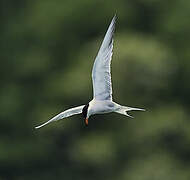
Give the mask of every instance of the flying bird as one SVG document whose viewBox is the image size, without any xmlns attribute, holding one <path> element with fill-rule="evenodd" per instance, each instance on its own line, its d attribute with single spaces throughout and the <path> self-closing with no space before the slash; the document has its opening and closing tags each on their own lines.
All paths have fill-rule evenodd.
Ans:
<svg viewBox="0 0 190 180">
<path fill-rule="evenodd" d="M 93 99 L 87 104 L 76 107 L 66 110 L 62 112 L 43 124 L 36 127 L 35 128 L 37 129 L 42 127 L 54 121 L 57 121 L 62 119 L 73 115 L 82 113 L 82 114 L 84 118 L 85 125 L 88 125 L 88 120 L 91 115 L 109 113 L 114 112 L 125 115 L 129 117 L 133 117 L 126 113 L 133 110 L 144 111 L 144 109 L 129 107 L 120 105 L 112 101 L 112 93 L 111 72 L 110 67 L 111 63 L 113 46 L 113 37 L 115 26 L 116 19 L 116 15 L 115 15 L 112 20 L 110 25 L 109 26 L 105 36 L 95 60 L 92 71 L 93 94 Z"/>
</svg>

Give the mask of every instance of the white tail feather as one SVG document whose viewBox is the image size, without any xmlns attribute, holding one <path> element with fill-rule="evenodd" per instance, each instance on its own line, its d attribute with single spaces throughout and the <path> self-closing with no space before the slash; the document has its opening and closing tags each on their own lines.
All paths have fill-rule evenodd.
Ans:
<svg viewBox="0 0 190 180">
<path fill-rule="evenodd" d="M 116 113 L 122 114 L 132 118 L 134 118 L 134 117 L 128 114 L 127 115 L 127 111 L 131 111 L 135 110 L 140 111 L 145 111 L 145 109 L 136 108 L 123 106 L 120 106 L 119 110 L 116 111 Z"/>
</svg>

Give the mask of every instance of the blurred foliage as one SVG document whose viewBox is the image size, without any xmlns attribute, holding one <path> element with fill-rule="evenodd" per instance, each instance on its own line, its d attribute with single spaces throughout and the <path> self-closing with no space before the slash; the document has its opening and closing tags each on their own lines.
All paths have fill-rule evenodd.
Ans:
<svg viewBox="0 0 190 180">
<path fill-rule="evenodd" d="M 82 0 L 78 1 L 64 0 L 36 0 L 32 1 L 26 0 L 2 0 L 0 4 L 1 36 L 0 46 L 1 52 L 1 59 L 0 74 L 1 78 L 0 99 L 0 180 L 13 179 L 17 180 L 48 179 L 74 179 L 83 180 L 87 179 L 132 180 L 179 180 L 190 180 L 190 141 L 189 120 L 190 84 L 188 80 L 190 75 L 189 46 L 190 38 L 189 33 L 190 1 L 184 0 L 179 1 L 143 0 L 94 1 Z M 128 106 L 145 108 L 147 112 L 132 112 L 136 119 L 130 119 L 118 114 L 97 115 L 90 118 L 89 127 L 85 127 L 81 115 L 74 116 L 47 126 L 39 130 L 34 130 L 35 126 L 47 120 L 61 111 L 74 106 L 88 103 L 92 97 L 91 69 L 97 52 L 111 19 L 116 12 L 118 19 L 117 19 L 112 66 L 114 99 L 117 102 Z"/>
</svg>

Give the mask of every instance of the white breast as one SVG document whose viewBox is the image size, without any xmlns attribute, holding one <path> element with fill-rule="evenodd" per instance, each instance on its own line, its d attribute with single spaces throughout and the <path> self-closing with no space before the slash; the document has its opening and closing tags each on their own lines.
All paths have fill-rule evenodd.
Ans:
<svg viewBox="0 0 190 180">
<path fill-rule="evenodd" d="M 96 114 L 100 114 L 109 113 L 115 111 L 116 107 L 116 104 L 114 102 L 107 100 L 102 101 L 100 100 L 92 99 L 94 100 L 90 101 L 89 106 L 89 110 L 88 108 L 89 114 L 89 115 Z"/>
</svg>

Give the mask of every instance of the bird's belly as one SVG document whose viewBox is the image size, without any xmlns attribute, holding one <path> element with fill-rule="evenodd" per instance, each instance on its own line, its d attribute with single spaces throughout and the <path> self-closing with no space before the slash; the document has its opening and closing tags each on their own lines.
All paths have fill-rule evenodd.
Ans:
<svg viewBox="0 0 190 180">
<path fill-rule="evenodd" d="M 113 112 L 115 110 L 114 105 L 112 102 L 108 102 L 102 101 L 104 102 L 99 101 L 101 102 L 96 102 L 93 107 L 92 110 L 91 114 L 103 114 Z"/>
<path fill-rule="evenodd" d="M 113 110 L 109 109 L 99 109 L 95 110 L 92 114 L 103 114 L 113 112 Z"/>
</svg>

